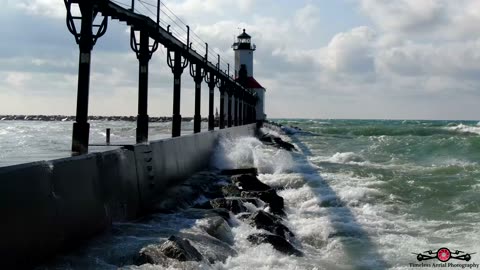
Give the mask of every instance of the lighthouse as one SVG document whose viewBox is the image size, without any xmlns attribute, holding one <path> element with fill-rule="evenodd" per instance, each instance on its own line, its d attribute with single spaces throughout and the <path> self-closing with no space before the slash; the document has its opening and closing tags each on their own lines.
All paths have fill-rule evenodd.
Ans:
<svg viewBox="0 0 480 270">
<path fill-rule="evenodd" d="M 232 46 L 235 53 L 235 73 L 238 77 L 235 79 L 245 87 L 252 90 L 256 93 L 257 97 L 256 112 L 256 121 L 262 121 L 266 119 L 265 108 L 265 95 L 266 89 L 257 82 L 254 77 L 253 68 L 253 54 L 257 47 L 251 42 L 251 36 L 246 33 L 244 28 L 243 31 L 237 38 L 237 40 Z"/>
</svg>

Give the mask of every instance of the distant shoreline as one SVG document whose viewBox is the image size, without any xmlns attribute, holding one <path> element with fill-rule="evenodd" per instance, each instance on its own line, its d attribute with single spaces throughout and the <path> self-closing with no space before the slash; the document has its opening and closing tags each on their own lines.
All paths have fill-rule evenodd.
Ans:
<svg viewBox="0 0 480 270">
<path fill-rule="evenodd" d="M 480 119 L 423 119 L 421 118 L 417 119 L 403 118 L 368 119 L 358 118 L 360 119 L 350 118 L 298 118 L 278 117 L 273 118 L 269 118 L 270 120 L 305 121 L 328 121 L 332 120 L 341 121 L 352 121 L 350 120 L 359 121 L 436 121 L 440 122 L 445 121 L 452 121 L 457 122 L 461 121 L 478 122 Z M 0 115 L 0 121 L 75 121 L 75 116 L 59 115 Z M 135 116 L 88 116 L 89 121 L 95 120 L 100 121 L 125 121 L 134 122 L 138 118 Z M 158 117 L 150 117 L 150 122 L 172 122 L 172 116 L 160 116 Z M 193 117 L 182 117 L 182 121 L 189 122 L 193 120 Z M 202 122 L 208 122 L 208 118 L 202 118 Z M 215 117 L 215 122 L 219 121 L 219 117 Z"/>
<path fill-rule="evenodd" d="M 0 121 L 75 121 L 75 116 L 57 115 L 0 115 Z M 137 116 L 89 116 L 88 119 L 90 121 L 124 121 L 133 122 L 137 120 Z M 149 120 L 151 122 L 172 122 L 172 117 L 150 117 Z M 188 122 L 193 121 L 193 117 L 183 117 L 181 121 Z M 207 118 L 202 118 L 202 122 L 207 121 Z"/>
</svg>

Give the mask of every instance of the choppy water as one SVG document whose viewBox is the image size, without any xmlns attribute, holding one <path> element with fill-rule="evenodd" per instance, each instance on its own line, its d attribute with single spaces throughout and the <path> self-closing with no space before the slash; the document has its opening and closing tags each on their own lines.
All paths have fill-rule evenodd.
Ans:
<svg viewBox="0 0 480 270">
<path fill-rule="evenodd" d="M 480 126 L 475 122 L 429 121 L 279 120 L 282 124 L 297 126 L 305 131 L 284 137 L 296 145 L 299 151 L 291 153 L 262 145 L 256 138 L 247 138 L 222 142 L 211 161 L 213 168 L 258 167 L 261 174 L 259 178 L 267 184 L 280 188 L 279 195 L 284 197 L 288 216 L 287 224 L 296 235 L 298 241 L 297 246 L 305 253 L 305 257 L 291 257 L 280 254 L 267 244 L 253 247 L 245 238 L 257 230 L 238 221 L 232 229 L 235 249 L 239 254 L 213 266 L 196 263 L 185 265 L 186 269 L 412 269 L 408 263 L 416 263 L 416 253 L 443 247 L 473 253 L 471 262 L 480 264 Z M 116 234 L 95 240 L 88 248 L 62 259 L 58 265 L 82 266 L 101 269 L 115 269 L 122 264 L 121 259 L 139 248 L 141 244 L 150 241 L 161 241 L 174 231 L 195 232 L 202 223 L 181 212 L 176 214 L 157 214 L 146 223 L 124 223 L 115 225 Z M 128 269 L 162 269 L 154 266 L 124 266 Z"/>
<path fill-rule="evenodd" d="M 71 155 L 71 139 L 73 126 L 73 122 L 47 121 L 0 121 L 0 166 L 4 166 L 40 160 L 67 157 Z M 111 144 L 134 144 L 136 136 L 136 122 L 116 121 L 90 121 L 90 144 L 105 144 L 106 138 L 106 129 L 111 128 Z M 171 137 L 171 122 L 163 123 L 150 123 L 149 130 L 149 139 L 156 140 Z M 182 122 L 182 134 L 189 134 L 193 133 L 193 123 L 187 122 Z M 108 150 L 116 147 L 97 147 L 93 146 L 89 149 L 94 152 Z M 206 130 L 208 124 L 203 122 L 202 129 Z"/>
<path fill-rule="evenodd" d="M 290 182 L 294 177 L 304 181 L 299 188 L 283 191 L 294 207 L 293 212 L 299 217 L 293 219 L 305 240 L 325 255 L 317 255 L 337 265 L 333 268 L 348 268 L 361 265 L 375 265 L 374 260 L 383 262 L 389 267 L 396 269 L 411 269 L 407 263 L 415 261 L 415 253 L 447 247 L 452 250 L 480 253 L 480 222 L 480 136 L 480 126 L 475 122 L 425 121 L 356 121 L 342 120 L 320 121 L 290 121 L 282 121 L 282 123 L 298 126 L 308 133 L 292 135 L 292 139 L 306 156 L 295 156 L 298 175 L 286 174 Z M 480 255 L 472 255 L 472 261 L 480 262 Z M 342 201 L 343 207 L 336 207 L 336 200 Z"/>
</svg>

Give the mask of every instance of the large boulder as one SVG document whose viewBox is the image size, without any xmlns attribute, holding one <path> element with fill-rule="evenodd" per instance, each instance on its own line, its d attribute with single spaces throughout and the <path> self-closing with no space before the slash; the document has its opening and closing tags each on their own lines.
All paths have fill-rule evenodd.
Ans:
<svg viewBox="0 0 480 270">
<path fill-rule="evenodd" d="M 236 175 L 231 177 L 232 182 L 243 190 L 246 191 L 265 191 L 271 189 L 271 187 L 267 185 L 262 182 L 254 175 L 246 174 L 242 174 L 244 175 Z"/>
<path fill-rule="evenodd" d="M 232 244 L 226 242 L 218 239 L 208 234 L 195 232 L 182 232 L 181 234 L 184 238 L 188 238 L 195 246 L 202 255 L 205 261 L 207 261 L 212 264 L 216 262 L 225 262 L 229 257 L 238 256 L 237 252 L 231 247 Z"/>
<path fill-rule="evenodd" d="M 225 242 L 229 244 L 233 244 L 234 237 L 232 233 L 231 229 L 229 225 L 223 218 L 219 217 L 210 217 L 197 221 L 197 226 L 203 230 L 208 234 L 213 237 L 221 241 Z"/>
<path fill-rule="evenodd" d="M 203 258 L 201 254 L 193 247 L 187 239 L 183 239 L 175 236 L 171 236 L 161 245 L 150 245 L 140 250 L 139 259 L 138 257 L 135 264 L 139 265 L 147 263 L 154 264 L 162 264 L 169 258 L 174 259 L 180 261 L 201 261 Z"/>
<path fill-rule="evenodd" d="M 284 149 L 288 151 L 291 151 L 296 149 L 294 145 L 290 143 L 284 141 L 280 138 L 276 137 L 275 136 L 274 141 L 278 147 Z"/>
<path fill-rule="evenodd" d="M 134 260 L 134 264 L 139 266 L 145 264 L 166 265 L 168 264 L 169 258 L 164 255 L 161 251 L 160 249 L 160 245 L 150 245 L 141 249 L 138 255 Z"/>
<path fill-rule="evenodd" d="M 303 256 L 303 253 L 297 249 L 284 238 L 277 235 L 268 234 L 260 233 L 256 233 L 258 234 L 253 234 L 248 236 L 247 239 L 251 243 L 259 245 L 259 244 L 268 243 L 270 244 L 277 250 L 288 255 Z"/>
<path fill-rule="evenodd" d="M 235 175 L 246 174 L 257 175 L 258 173 L 258 172 L 257 168 L 243 168 L 239 169 L 229 169 L 223 170 L 219 173 L 223 175 L 228 175 L 230 176 Z"/>
<path fill-rule="evenodd" d="M 274 146 L 278 148 L 287 150 L 288 151 L 296 150 L 295 146 L 292 144 L 283 140 L 279 137 L 269 134 L 265 134 L 267 135 L 263 135 L 260 139 L 265 145 L 269 145 Z"/>
<path fill-rule="evenodd" d="M 222 186 L 221 190 L 223 194 L 224 197 L 237 197 L 241 196 L 241 191 L 236 185 L 230 184 L 228 185 Z"/>
<path fill-rule="evenodd" d="M 261 141 L 266 144 L 273 144 L 273 138 L 274 138 L 273 136 L 269 134 L 266 134 L 262 136 L 258 139 Z"/>
<path fill-rule="evenodd" d="M 164 242 L 160 247 L 160 251 L 167 257 L 181 261 L 202 261 L 202 256 L 190 243 L 187 239 L 183 239 L 175 236 L 170 236 L 167 241 Z"/>
<path fill-rule="evenodd" d="M 174 185 L 166 189 L 163 193 L 162 199 L 152 207 L 155 212 L 166 213 L 172 213 L 181 209 L 185 209 L 191 206 L 201 195 L 207 198 L 216 198 L 222 196 L 222 191 L 220 183 L 225 180 L 229 180 L 229 177 L 223 176 L 218 176 L 217 174 L 208 172 L 201 172 L 192 176 L 182 183 L 178 185 Z"/>
<path fill-rule="evenodd" d="M 275 190 L 271 189 L 270 190 L 264 191 L 242 191 L 241 193 L 241 197 L 246 198 L 258 198 L 263 201 L 269 204 L 269 205 L 271 212 L 275 214 L 284 216 L 286 214 L 283 212 L 284 206 L 284 201 L 282 197 L 278 196 L 278 195 Z"/>
<path fill-rule="evenodd" d="M 226 209 L 230 211 L 235 214 L 241 213 L 247 211 L 247 209 L 243 204 L 243 202 L 239 199 L 238 199 L 216 198 L 218 199 L 211 200 L 210 203 L 213 209 L 222 208 Z"/>
<path fill-rule="evenodd" d="M 223 208 L 228 210 L 235 214 L 243 213 L 244 212 L 248 212 L 248 208 L 245 205 L 245 203 L 250 203 L 257 207 L 262 204 L 261 203 L 261 202 L 254 198 L 248 198 L 235 197 L 231 198 L 219 198 L 209 201 L 210 206 L 212 209 L 216 209 Z M 207 209 L 207 206 L 204 206 L 204 209 Z"/>
<path fill-rule="evenodd" d="M 280 218 L 261 210 L 251 215 L 246 221 L 247 223 L 260 229 L 263 229 L 272 233 L 288 239 L 289 238 L 294 237 L 294 234 L 282 223 Z"/>
</svg>

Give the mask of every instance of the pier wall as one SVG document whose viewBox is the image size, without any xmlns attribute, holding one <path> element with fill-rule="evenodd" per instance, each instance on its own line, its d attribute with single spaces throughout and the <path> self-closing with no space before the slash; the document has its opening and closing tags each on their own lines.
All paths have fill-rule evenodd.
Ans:
<svg viewBox="0 0 480 270">
<path fill-rule="evenodd" d="M 68 158 L 23 164 L 0 168 L 0 212 L 2 219 L 0 223 L 0 258 L 2 262 L 18 266 L 34 264 L 107 229 L 111 226 L 112 221 L 130 220 L 145 214 L 158 202 L 162 200 L 162 193 L 166 188 L 180 183 L 194 173 L 206 168 L 218 140 L 222 136 L 229 137 L 254 136 L 257 130 L 254 124 L 179 137 L 126 147 L 120 149 Z"/>
</svg>

